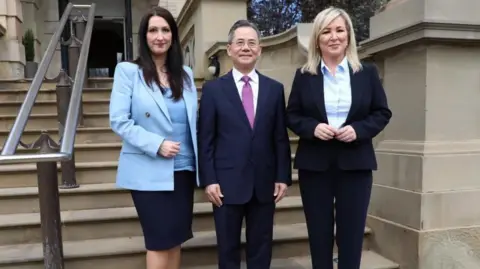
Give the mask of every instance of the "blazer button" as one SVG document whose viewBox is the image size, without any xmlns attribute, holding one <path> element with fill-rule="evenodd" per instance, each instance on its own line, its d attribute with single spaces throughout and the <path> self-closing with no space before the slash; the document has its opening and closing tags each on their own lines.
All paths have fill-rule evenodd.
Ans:
<svg viewBox="0 0 480 269">
<path fill-rule="evenodd" d="M 146 112 L 145 115 L 147 118 L 150 117 L 150 113 L 148 112 Z"/>
</svg>

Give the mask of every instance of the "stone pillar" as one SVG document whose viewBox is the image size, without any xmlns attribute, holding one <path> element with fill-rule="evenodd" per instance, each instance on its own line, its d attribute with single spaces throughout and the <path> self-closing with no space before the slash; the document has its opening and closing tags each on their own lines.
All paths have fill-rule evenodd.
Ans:
<svg viewBox="0 0 480 269">
<path fill-rule="evenodd" d="M 37 13 L 38 17 L 36 18 L 38 39 L 40 40 L 41 54 L 38 55 L 40 58 L 44 56 L 45 52 L 50 41 L 58 27 L 59 19 L 58 0 L 41 0 L 40 3 L 36 3 L 39 5 L 39 13 Z M 46 78 L 52 79 L 57 77 L 60 71 L 61 67 L 61 59 L 60 44 L 58 43 L 48 70 L 46 74 Z"/>
<path fill-rule="evenodd" d="M 133 57 L 134 59 L 138 57 L 138 33 L 140 22 L 142 18 L 149 9 L 153 6 L 158 5 L 158 3 L 153 2 L 150 0 L 144 0 L 138 1 L 132 0 L 132 23 L 133 53 Z"/>
<path fill-rule="evenodd" d="M 193 70 L 196 78 L 204 78 L 210 76 L 210 74 L 206 74 L 209 63 L 205 52 L 216 42 L 226 42 L 228 38 L 228 32 L 235 21 L 247 18 L 247 9 L 246 0 L 225 0 L 221 1 L 213 0 L 191 0 L 186 2 L 177 19 L 179 27 L 180 37 L 184 51 L 188 47 L 191 54 L 193 50 L 194 57 Z"/>
<path fill-rule="evenodd" d="M 22 26 L 23 18 L 20 0 L 2 0 L 0 3 L 0 28 L 6 28 L 1 32 L 5 32 L 0 38 L 0 79 L 22 79 L 24 76 L 25 54 L 24 47 L 22 44 L 23 30 Z"/>
<path fill-rule="evenodd" d="M 168 9 L 171 12 L 175 19 L 177 18 L 182 8 L 186 1 L 187 0 L 158 0 L 158 6 Z"/>
<path fill-rule="evenodd" d="M 393 114 L 392 121 L 382 135 L 377 147 L 379 169 L 375 174 L 368 224 L 373 230 L 374 238 L 373 247 L 381 254 L 399 263 L 402 269 L 415 269 L 480 268 L 480 65 L 480 20 L 478 15 L 480 0 L 402 0 L 371 18 L 371 39 L 361 45 L 361 54 L 380 58 L 384 84 Z"/>
</svg>

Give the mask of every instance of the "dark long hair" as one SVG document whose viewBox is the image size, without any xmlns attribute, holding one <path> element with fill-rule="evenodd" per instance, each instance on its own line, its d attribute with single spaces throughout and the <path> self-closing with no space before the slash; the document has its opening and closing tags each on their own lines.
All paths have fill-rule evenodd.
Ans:
<svg viewBox="0 0 480 269">
<path fill-rule="evenodd" d="M 174 100 L 178 100 L 183 96 L 184 83 L 190 83 L 190 79 L 183 67 L 184 61 L 178 32 L 178 28 L 174 18 L 170 12 L 166 9 L 158 6 L 151 9 L 148 13 L 144 15 L 140 23 L 138 34 L 139 42 L 139 55 L 134 62 L 141 68 L 146 82 L 151 88 L 153 83 L 157 84 L 163 93 L 165 93 L 165 89 L 161 86 L 155 63 L 153 59 L 152 54 L 147 42 L 147 35 L 150 18 L 154 16 L 162 17 L 169 25 L 171 31 L 172 37 L 171 45 L 167 52 L 166 63 L 169 84 L 172 91 L 172 96 Z"/>
</svg>

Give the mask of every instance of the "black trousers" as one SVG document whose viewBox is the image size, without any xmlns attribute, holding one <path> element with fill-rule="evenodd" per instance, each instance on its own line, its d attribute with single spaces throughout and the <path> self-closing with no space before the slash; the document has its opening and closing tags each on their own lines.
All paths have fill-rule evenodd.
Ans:
<svg viewBox="0 0 480 269">
<path fill-rule="evenodd" d="M 254 194 L 251 200 L 246 204 L 235 205 L 229 204 L 224 204 L 220 207 L 213 205 L 215 225 L 217 238 L 218 266 L 219 269 L 240 269 L 241 259 L 241 232 L 243 219 L 245 218 L 246 224 L 246 257 L 248 269 L 269 269 L 272 257 L 273 221 L 274 223 L 275 204 L 273 201 L 268 203 L 260 203 Z"/>
<path fill-rule="evenodd" d="M 338 249 L 338 269 L 359 269 L 360 265 L 365 225 L 372 185 L 372 171 L 344 171 L 336 169 L 332 169 L 324 172 L 319 172 L 299 170 L 299 185 L 307 224 L 312 262 L 312 269 L 333 269 L 333 254 L 334 242 L 336 241 Z M 336 238 L 334 232 L 334 226 L 336 222 Z"/>
</svg>

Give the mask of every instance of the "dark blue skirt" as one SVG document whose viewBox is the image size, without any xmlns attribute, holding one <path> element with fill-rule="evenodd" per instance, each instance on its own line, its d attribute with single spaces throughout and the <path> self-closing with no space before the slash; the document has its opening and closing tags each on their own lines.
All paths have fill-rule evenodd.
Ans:
<svg viewBox="0 0 480 269">
<path fill-rule="evenodd" d="M 138 191 L 132 190 L 131 193 L 144 235 L 145 244 L 146 250 L 156 251 L 167 250 L 180 245 L 193 237 L 192 228 L 195 181 L 195 172 L 186 171 L 174 172 L 174 191 Z"/>
</svg>

